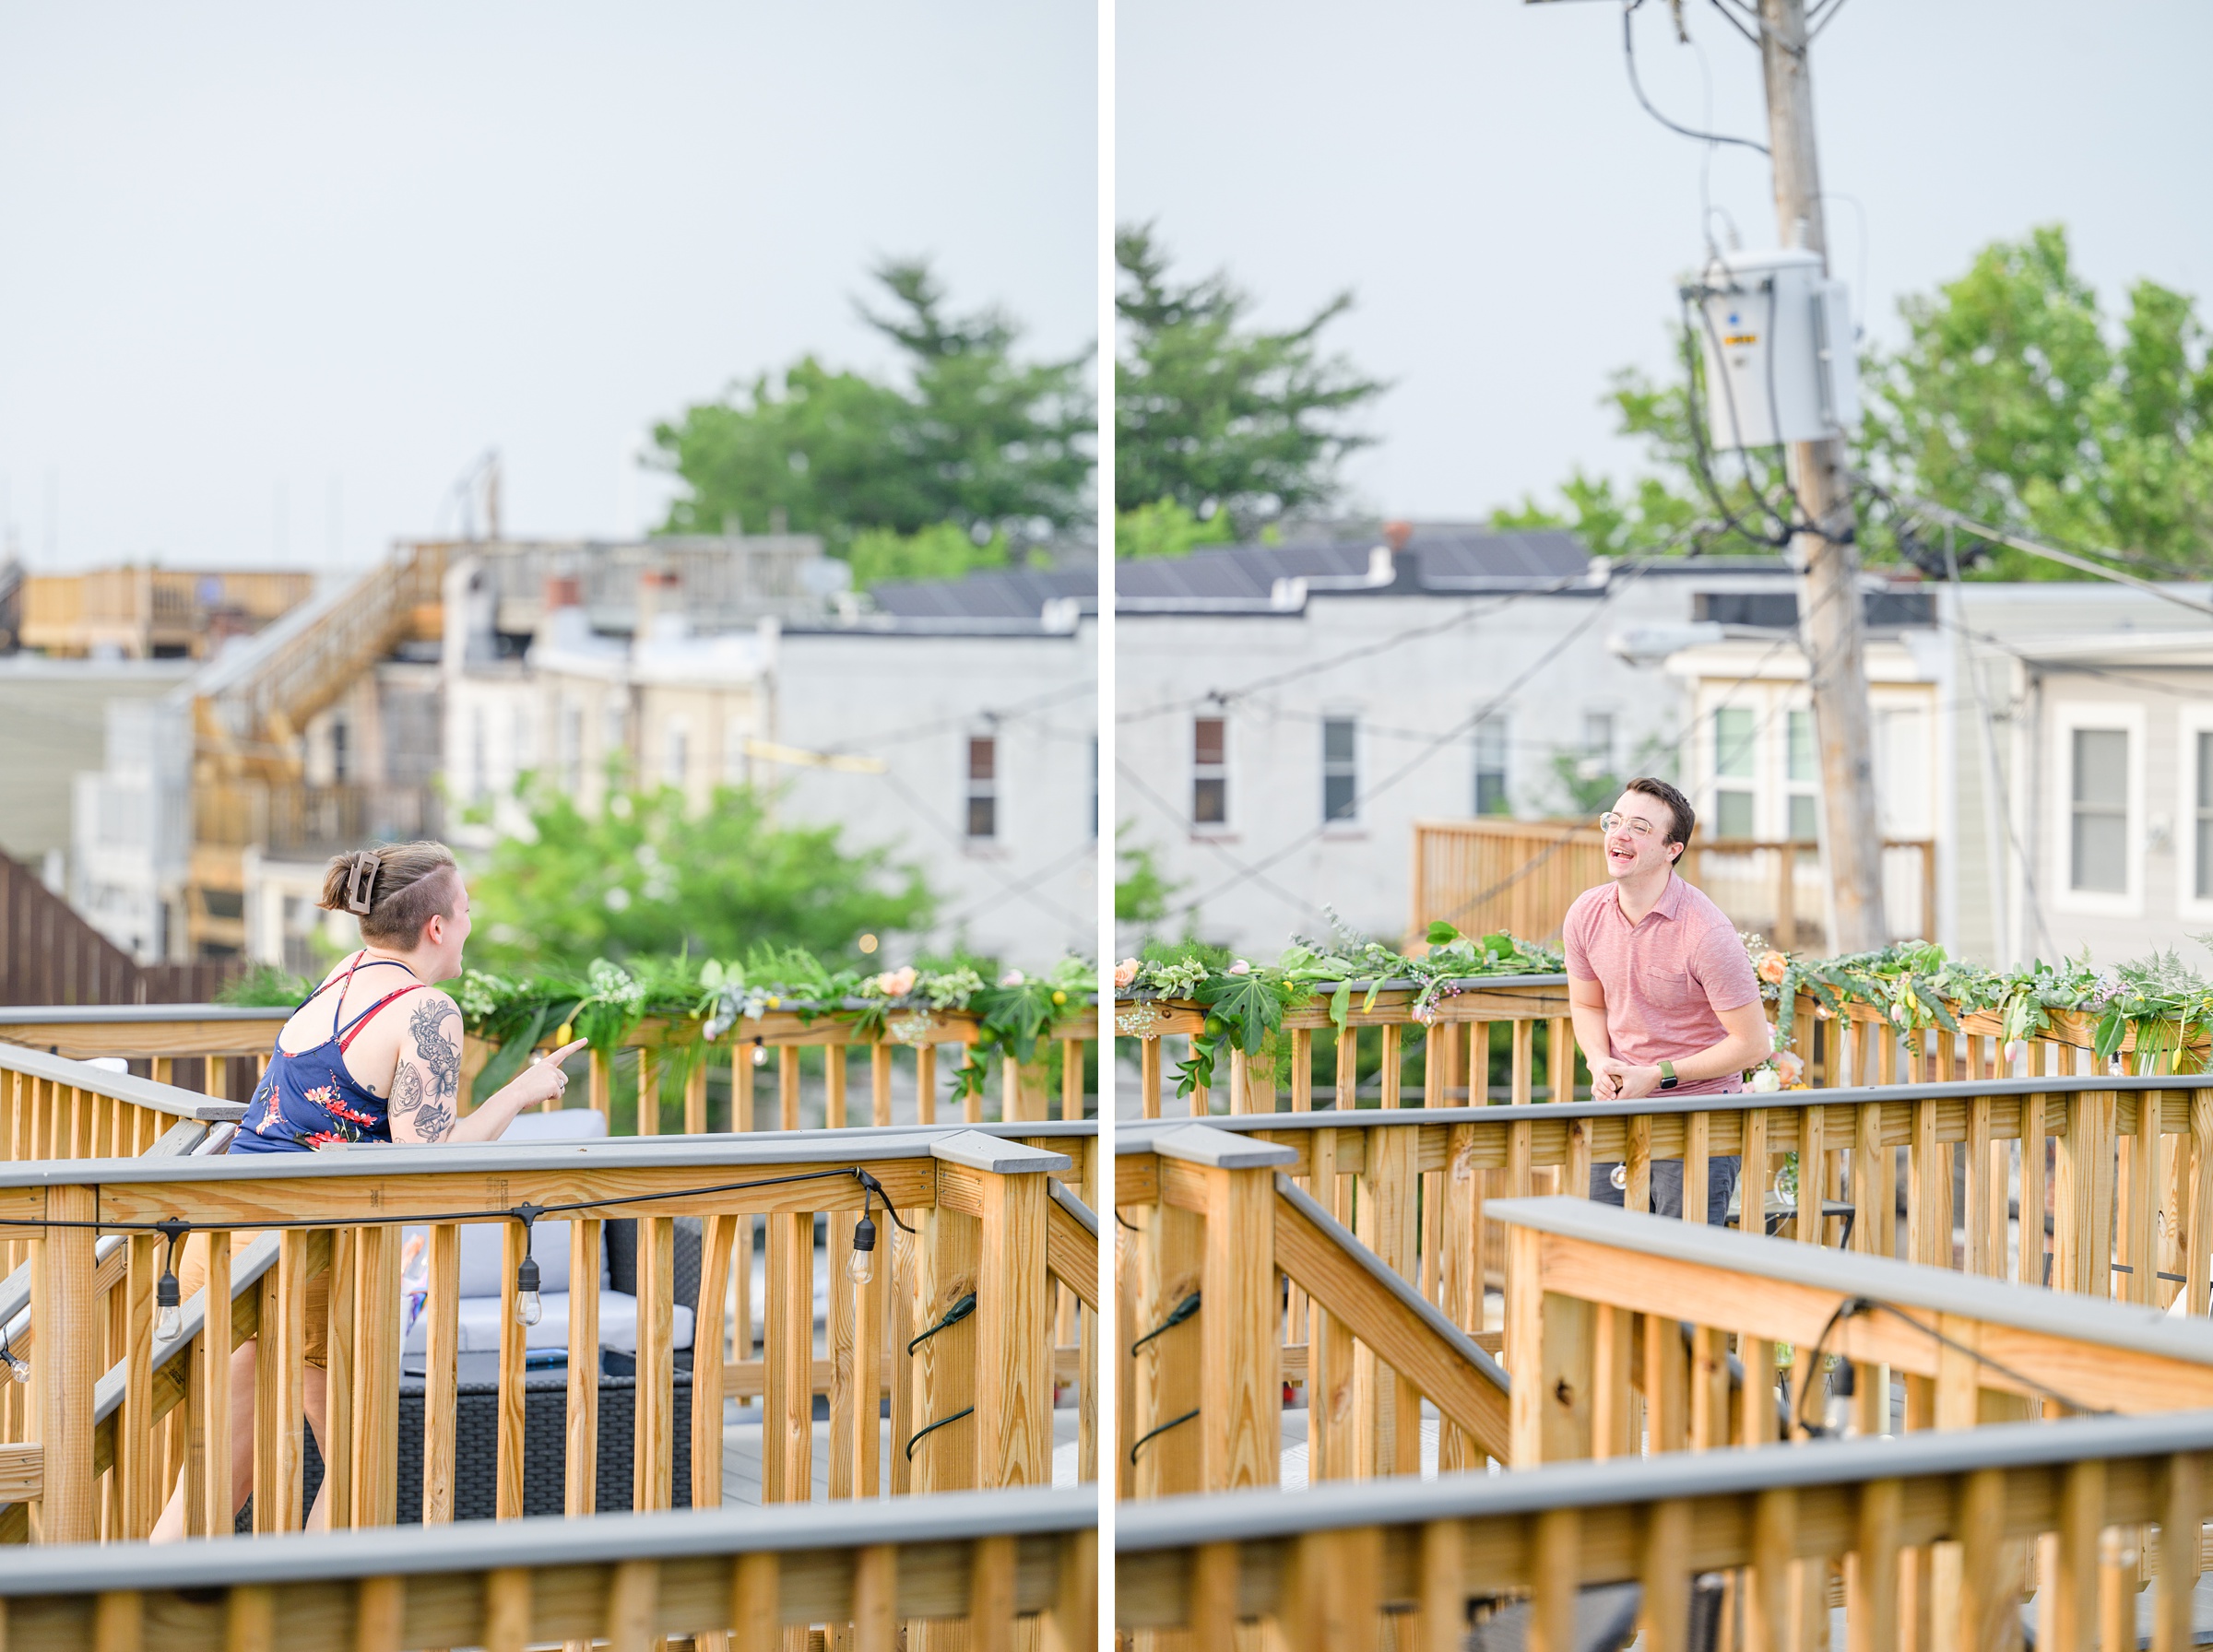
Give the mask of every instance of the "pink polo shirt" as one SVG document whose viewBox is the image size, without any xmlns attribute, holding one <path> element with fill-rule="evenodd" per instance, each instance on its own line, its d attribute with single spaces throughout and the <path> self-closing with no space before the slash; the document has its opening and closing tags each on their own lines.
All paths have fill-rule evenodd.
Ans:
<svg viewBox="0 0 2213 1652">
<path fill-rule="evenodd" d="M 1639 923 L 1631 926 L 1621 909 L 1617 886 L 1608 883 L 1587 891 L 1571 904 L 1562 926 L 1568 973 L 1576 980 L 1598 982 L 1604 993 L 1613 1055 L 1639 1067 L 1685 1058 L 1721 1042 L 1728 1035 L 1717 1011 L 1740 1008 L 1759 998 L 1757 980 L 1743 942 L 1731 922 L 1704 893 L 1673 874 L 1660 900 Z M 1735 1092 L 1743 1086 L 1734 1074 L 1679 1085 L 1670 1095 Z"/>
</svg>

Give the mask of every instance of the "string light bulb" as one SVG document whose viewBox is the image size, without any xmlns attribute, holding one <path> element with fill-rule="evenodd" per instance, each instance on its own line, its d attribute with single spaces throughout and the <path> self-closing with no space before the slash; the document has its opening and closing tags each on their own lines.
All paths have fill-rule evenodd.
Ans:
<svg viewBox="0 0 2213 1652">
<path fill-rule="evenodd" d="M 165 1271 L 157 1283 L 155 1317 L 153 1334 L 156 1339 L 163 1342 L 173 1341 L 181 1335 L 182 1328 L 179 1281 L 172 1268 Z"/>
<path fill-rule="evenodd" d="M 4 1360 L 8 1375 L 15 1382 L 27 1386 L 31 1382 L 32 1371 L 30 1362 L 11 1349 L 0 1344 L 0 1360 Z"/>
<path fill-rule="evenodd" d="M 516 1290 L 514 1309 L 514 1317 L 517 1323 L 527 1328 L 535 1327 L 542 1321 L 543 1308 L 539 1292 L 540 1270 L 534 1257 L 527 1255 L 518 1264 L 516 1274 Z"/>
<path fill-rule="evenodd" d="M 751 1064 L 756 1068 L 765 1067 L 768 1059 L 763 1039 L 756 1035 L 751 1054 Z"/>
<path fill-rule="evenodd" d="M 877 1229 L 870 1214 L 864 1209 L 864 1214 L 854 1229 L 852 1248 L 846 1259 L 846 1269 L 848 1280 L 858 1285 L 867 1285 L 873 1278 Z"/>
</svg>

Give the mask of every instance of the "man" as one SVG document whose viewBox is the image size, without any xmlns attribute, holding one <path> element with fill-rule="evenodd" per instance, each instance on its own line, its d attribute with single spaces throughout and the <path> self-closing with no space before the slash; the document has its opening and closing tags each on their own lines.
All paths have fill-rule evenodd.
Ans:
<svg viewBox="0 0 2213 1652">
<path fill-rule="evenodd" d="M 1571 904 L 1562 928 L 1575 1032 L 1592 1077 L 1593 1099 L 1604 1101 L 1736 1092 L 1744 1070 L 1765 1060 L 1772 1048 L 1755 974 L 1738 932 L 1715 904 L 1674 870 L 1695 827 L 1695 815 L 1685 795 L 1663 780 L 1631 780 L 1612 811 L 1602 817 L 1609 883 L 1586 891 Z M 1651 1164 L 1651 1208 L 1662 1216 L 1683 1214 L 1683 1163 L 1670 1159 Z M 1706 1221 L 1723 1221 L 1740 1168 L 1736 1156 L 1709 1159 Z M 1616 1185 L 1617 1165 L 1592 1165 L 1592 1198 L 1620 1206 L 1627 1183 Z"/>
</svg>

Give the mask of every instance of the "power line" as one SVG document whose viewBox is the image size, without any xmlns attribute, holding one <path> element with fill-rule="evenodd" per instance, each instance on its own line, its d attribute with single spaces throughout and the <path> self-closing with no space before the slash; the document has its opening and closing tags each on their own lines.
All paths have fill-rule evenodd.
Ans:
<svg viewBox="0 0 2213 1652">
<path fill-rule="evenodd" d="M 1851 478 L 1879 499 L 1931 521 L 2030 555 L 2048 560 L 2128 587 L 2194 612 L 2213 616 L 2213 605 L 2164 589 L 2152 582 L 2116 570 L 2076 553 L 2036 541 L 1979 521 L 1931 501 L 1889 489 L 1859 472 Z M 2130 560 L 2125 552 L 2100 551 L 2115 560 Z"/>
<path fill-rule="evenodd" d="M 882 777 L 923 821 L 958 848 L 966 851 L 970 842 L 940 820 L 935 812 L 894 771 L 887 770 Z M 1084 929 L 1086 923 L 1025 884 L 1018 884 L 989 861 L 981 863 L 989 875 L 1003 885 L 1007 893 L 1022 894 L 1033 903 L 1080 933 Z M 1046 874 L 1037 874 L 1031 881 L 1036 881 Z"/>
<path fill-rule="evenodd" d="M 1623 51 L 1628 80 L 1639 101 L 1652 118 L 1672 132 L 1710 145 L 1729 144 L 1751 149 L 1765 157 L 1770 155 L 1768 147 L 1751 139 L 1696 130 L 1680 124 L 1662 113 L 1651 101 L 1641 86 L 1636 65 L 1633 39 L 1632 18 L 1641 0 L 1627 0 L 1623 11 Z"/>
</svg>

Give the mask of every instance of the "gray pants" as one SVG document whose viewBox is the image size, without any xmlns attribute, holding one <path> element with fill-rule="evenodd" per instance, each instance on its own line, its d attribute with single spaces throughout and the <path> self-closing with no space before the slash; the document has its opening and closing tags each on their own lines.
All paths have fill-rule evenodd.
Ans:
<svg viewBox="0 0 2213 1652">
<path fill-rule="evenodd" d="M 1650 1167 L 1650 1195 L 1652 1212 L 1661 1216 L 1680 1218 L 1683 1213 L 1684 1168 L 1681 1160 L 1652 1161 Z M 1722 1225 L 1740 1174 L 1738 1156 L 1714 1156 L 1708 1160 L 1708 1225 Z M 1615 1163 L 1594 1163 L 1592 1168 L 1591 1195 L 1592 1201 L 1623 1208 L 1626 1201 L 1626 1190 L 1615 1187 L 1611 1178 Z"/>
</svg>

